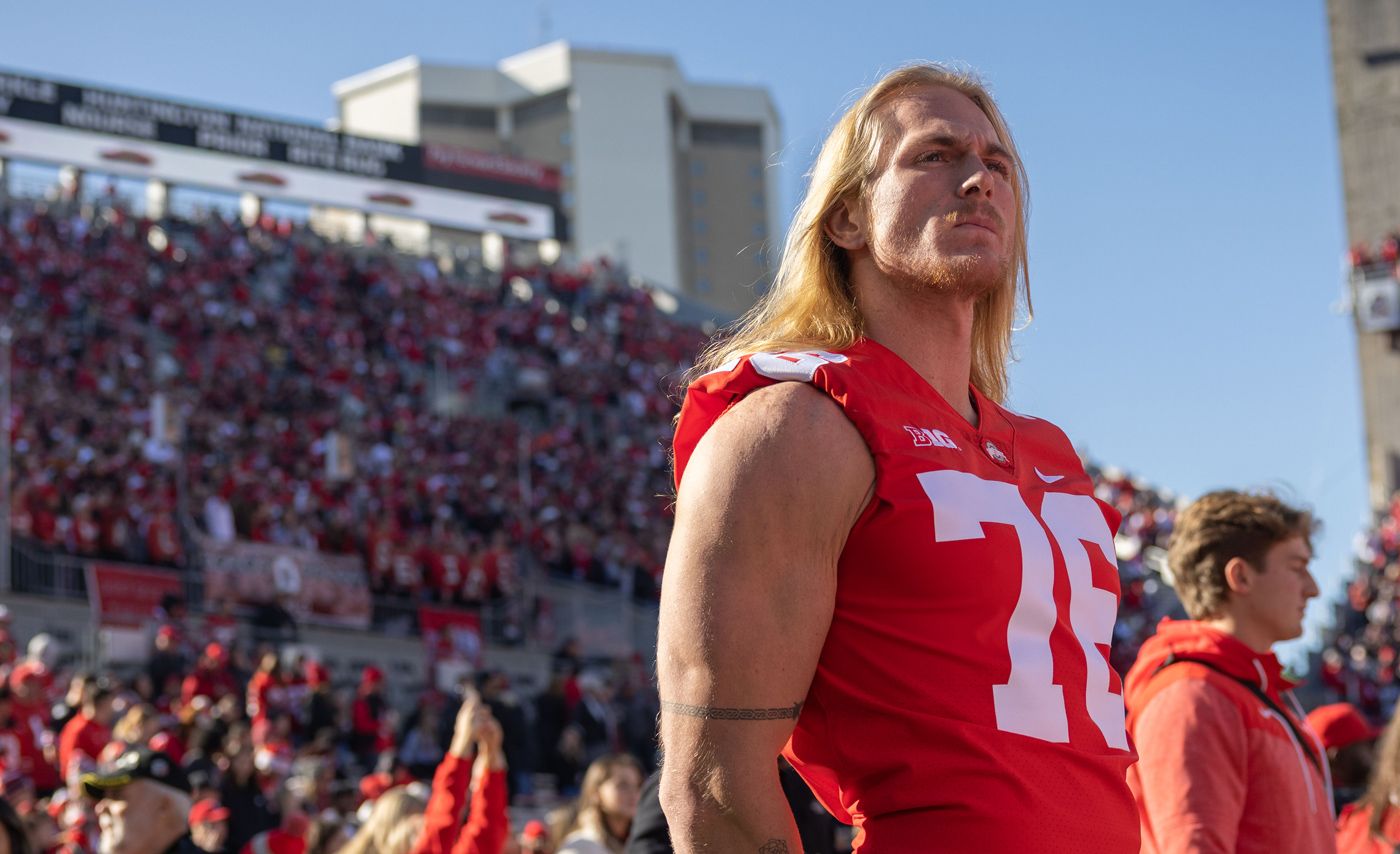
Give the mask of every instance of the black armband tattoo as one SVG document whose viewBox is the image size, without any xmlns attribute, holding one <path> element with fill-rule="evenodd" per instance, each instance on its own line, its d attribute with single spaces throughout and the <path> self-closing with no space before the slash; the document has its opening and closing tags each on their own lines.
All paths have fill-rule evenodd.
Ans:
<svg viewBox="0 0 1400 854">
<path fill-rule="evenodd" d="M 688 716 L 716 720 L 766 721 L 771 720 L 797 719 L 803 703 L 799 701 L 788 707 L 762 709 L 742 708 L 723 708 L 700 706 L 677 703 L 663 700 L 660 705 L 663 711 Z M 770 849 L 774 853 L 787 850 L 785 847 Z M 760 854 L 770 854 L 766 845 Z M 779 839 L 771 841 L 784 845 Z"/>
<path fill-rule="evenodd" d="M 769 840 L 760 847 L 757 854 L 789 854 L 789 849 L 786 842 L 780 839 L 773 838 Z"/>
</svg>

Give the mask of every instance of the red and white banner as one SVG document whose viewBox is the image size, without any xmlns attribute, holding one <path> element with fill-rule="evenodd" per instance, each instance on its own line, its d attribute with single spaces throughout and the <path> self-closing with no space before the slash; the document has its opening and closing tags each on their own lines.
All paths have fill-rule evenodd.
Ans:
<svg viewBox="0 0 1400 854">
<path fill-rule="evenodd" d="M 202 542 L 205 561 L 204 580 L 206 607 L 215 613 L 225 600 L 237 605 L 260 605 L 280 599 L 298 621 L 347 628 L 366 629 L 371 623 L 372 605 L 362 558 L 355 555 L 337 555 L 252 542 L 219 543 L 206 538 Z"/>
<path fill-rule="evenodd" d="M 184 582 L 180 572 L 149 567 L 97 562 L 89 562 L 86 567 L 89 599 L 95 623 L 104 627 L 142 628 L 154 618 L 154 613 L 166 594 L 184 595 Z"/>
<path fill-rule="evenodd" d="M 443 661 L 462 661 L 476 668 L 481 662 L 483 645 L 480 618 L 478 614 L 460 609 L 420 604 L 418 616 L 428 662 L 430 669 Z"/>
</svg>

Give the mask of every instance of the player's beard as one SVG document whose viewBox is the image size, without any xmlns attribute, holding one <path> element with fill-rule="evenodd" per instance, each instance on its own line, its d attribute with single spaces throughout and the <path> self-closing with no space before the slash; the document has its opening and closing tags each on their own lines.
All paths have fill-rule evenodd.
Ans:
<svg viewBox="0 0 1400 854">
<path fill-rule="evenodd" d="M 871 241 L 872 259 L 888 281 L 910 296 L 933 294 L 960 299 L 977 300 L 1009 283 L 1011 267 L 1010 256 L 995 257 L 991 251 L 967 252 L 946 256 L 927 244 L 927 240 L 921 233 L 900 236 L 890 235 L 887 239 Z"/>
</svg>

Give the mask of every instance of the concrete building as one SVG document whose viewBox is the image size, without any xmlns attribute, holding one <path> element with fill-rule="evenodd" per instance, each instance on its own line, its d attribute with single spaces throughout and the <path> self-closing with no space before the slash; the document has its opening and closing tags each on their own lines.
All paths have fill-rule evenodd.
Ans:
<svg viewBox="0 0 1400 854">
<path fill-rule="evenodd" d="M 1349 244 L 1373 246 L 1400 229 L 1400 4 L 1386 0 L 1328 0 L 1333 75 Z M 1379 267 L 1352 277 L 1363 402 L 1372 504 L 1381 507 L 1400 484 L 1400 333 L 1393 310 L 1389 319 L 1366 316 L 1386 298 L 1394 308 L 1398 298 L 1394 268 Z"/>
<path fill-rule="evenodd" d="M 779 116 L 766 90 L 757 87 L 702 84 L 686 80 L 671 56 L 582 49 L 561 40 L 508 58 L 489 68 L 430 64 L 412 56 L 334 83 L 342 131 L 410 143 L 453 145 L 541 162 L 558 168 L 564 211 L 569 223 L 568 246 L 581 257 L 603 254 L 622 259 L 635 274 L 731 316 L 748 307 L 766 282 L 777 257 L 780 223 L 778 175 L 769 158 L 781 148 Z"/>
</svg>

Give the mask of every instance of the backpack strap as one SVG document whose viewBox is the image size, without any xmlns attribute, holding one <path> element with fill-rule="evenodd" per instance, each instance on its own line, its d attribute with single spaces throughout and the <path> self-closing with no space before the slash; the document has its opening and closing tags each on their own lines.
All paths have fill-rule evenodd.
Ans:
<svg viewBox="0 0 1400 854">
<path fill-rule="evenodd" d="M 1248 690 L 1285 722 L 1300 747 L 1318 773 L 1326 779 L 1327 775 L 1323 770 L 1320 759 L 1294 719 L 1253 681 L 1233 675 L 1210 661 L 1187 657 L 1180 657 L 1172 653 L 1153 672 L 1153 678 L 1167 667 L 1177 664 L 1188 663 L 1199 665 L 1239 684 Z"/>
</svg>

